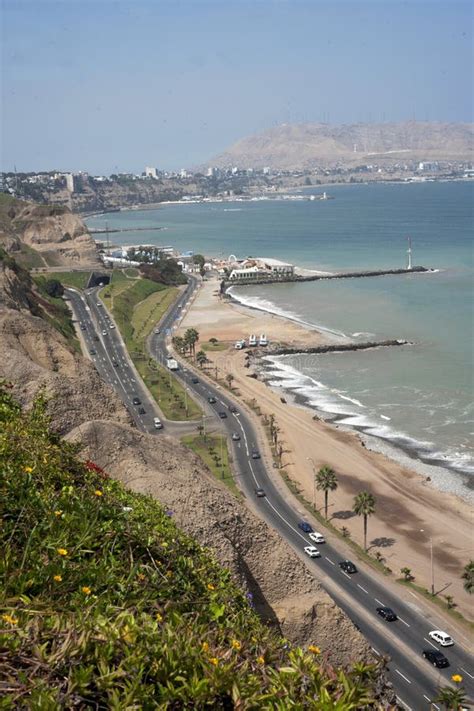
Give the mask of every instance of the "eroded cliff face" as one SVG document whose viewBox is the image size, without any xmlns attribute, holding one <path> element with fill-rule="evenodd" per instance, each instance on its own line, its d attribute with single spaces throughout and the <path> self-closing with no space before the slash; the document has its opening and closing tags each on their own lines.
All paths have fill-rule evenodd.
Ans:
<svg viewBox="0 0 474 711">
<path fill-rule="evenodd" d="M 62 266 L 67 267 L 98 266 L 100 262 L 94 241 L 80 217 L 74 214 L 67 207 L 29 203 L 5 196 L 0 205 L 0 242 L 9 253 L 20 253 L 23 244 L 37 252 L 45 266 Z"/>
</svg>

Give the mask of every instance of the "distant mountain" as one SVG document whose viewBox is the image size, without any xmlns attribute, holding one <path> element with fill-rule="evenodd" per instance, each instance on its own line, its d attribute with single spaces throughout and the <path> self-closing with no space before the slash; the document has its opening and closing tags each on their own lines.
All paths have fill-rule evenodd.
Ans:
<svg viewBox="0 0 474 711">
<path fill-rule="evenodd" d="M 218 167 L 261 168 L 267 166 L 274 169 L 312 168 L 321 165 L 355 165 L 368 162 L 387 163 L 405 162 L 409 160 L 431 161 L 440 160 L 472 160 L 474 143 L 474 124 L 434 123 L 411 121 L 400 123 L 336 125 L 320 124 L 284 124 L 242 139 L 209 161 L 209 165 Z"/>
</svg>

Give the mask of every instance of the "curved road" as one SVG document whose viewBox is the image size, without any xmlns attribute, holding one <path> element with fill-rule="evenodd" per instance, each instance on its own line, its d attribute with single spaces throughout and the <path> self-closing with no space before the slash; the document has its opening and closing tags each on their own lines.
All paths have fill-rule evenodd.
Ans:
<svg viewBox="0 0 474 711">
<path fill-rule="evenodd" d="M 431 629 L 446 629 L 446 624 L 436 620 L 436 614 L 420 605 L 419 598 L 409 591 L 400 590 L 366 565 L 362 565 L 356 574 L 349 575 L 340 569 L 339 562 L 346 557 L 338 551 L 339 542 L 317 545 L 321 558 L 311 559 L 304 554 L 303 547 L 312 543 L 307 534 L 299 529 L 298 523 L 308 515 L 298 511 L 299 506 L 267 469 L 262 458 L 254 459 L 251 454 L 258 444 L 257 433 L 246 412 L 231 412 L 230 407 L 236 405 L 226 392 L 200 374 L 185 368 L 174 373 L 206 412 L 214 415 L 214 421 L 229 434 L 238 433 L 241 439 L 232 442 L 233 456 L 240 487 L 258 514 L 288 542 L 305 561 L 312 573 L 368 639 L 376 655 L 389 657 L 389 674 L 401 706 L 412 710 L 440 708 L 434 701 L 439 686 L 451 683 L 451 674 L 460 674 L 463 678 L 463 685 L 470 698 L 474 697 L 474 670 L 471 656 L 458 639 L 455 645 L 444 650 L 436 646 L 427 635 Z M 117 329 L 111 329 L 106 310 L 93 290 L 83 297 L 73 290 L 67 290 L 74 311 L 82 326 L 87 346 L 95 349 L 94 361 L 101 376 L 114 387 L 132 414 L 139 428 L 154 433 L 153 418 L 156 414 L 156 406 L 150 399 L 130 363 Z M 149 340 L 150 353 L 163 364 L 168 353 L 166 341 L 199 285 L 196 278 L 190 277 L 188 285 L 161 321 L 159 334 L 153 333 Z M 445 669 L 437 669 L 422 658 L 422 650 L 431 648 L 443 650 L 451 665 Z M 397 622 L 387 623 L 375 613 L 378 606 L 390 606 L 398 615 Z M 146 413 L 140 415 L 133 403 L 134 396 L 139 396 Z M 254 491 L 263 487 L 266 496 L 257 498 Z M 175 434 L 186 431 L 184 423 L 173 429 Z M 404 596 L 413 595 L 414 603 L 402 598 L 402 591 Z M 208 402 L 209 396 L 216 399 L 215 405 Z M 227 416 L 221 420 L 218 412 L 225 412 Z"/>
</svg>

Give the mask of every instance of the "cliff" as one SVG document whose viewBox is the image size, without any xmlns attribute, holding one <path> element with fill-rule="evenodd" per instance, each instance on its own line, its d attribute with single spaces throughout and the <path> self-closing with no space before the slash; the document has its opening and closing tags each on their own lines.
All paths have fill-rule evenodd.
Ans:
<svg viewBox="0 0 474 711">
<path fill-rule="evenodd" d="M 16 254 L 18 261 L 32 267 L 53 266 L 76 267 L 94 267 L 100 264 L 94 241 L 80 217 L 72 213 L 66 206 L 41 205 L 16 199 L 6 194 L 0 194 L 0 243 L 8 252 Z"/>
</svg>

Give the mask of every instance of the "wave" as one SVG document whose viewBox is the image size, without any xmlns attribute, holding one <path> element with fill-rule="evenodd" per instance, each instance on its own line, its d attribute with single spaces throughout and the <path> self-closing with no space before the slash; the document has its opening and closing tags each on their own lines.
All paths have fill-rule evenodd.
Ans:
<svg viewBox="0 0 474 711">
<path fill-rule="evenodd" d="M 300 315 L 291 311 L 281 308 L 269 300 L 256 296 L 251 296 L 243 295 L 235 291 L 236 287 L 230 287 L 226 292 L 231 295 L 233 300 L 246 307 L 258 310 L 281 317 L 299 324 L 308 329 L 327 333 L 338 338 L 348 339 L 348 336 L 342 332 L 319 324 L 309 322 L 302 319 Z"/>
<path fill-rule="evenodd" d="M 434 485 L 443 490 L 454 492 L 465 499 L 472 496 L 467 479 L 463 482 L 459 475 L 474 475 L 473 459 L 468 452 L 459 451 L 462 445 L 442 452 L 433 441 L 417 439 L 389 424 L 391 417 L 370 412 L 369 408 L 357 399 L 349 397 L 342 391 L 328 386 L 285 362 L 288 356 L 267 356 L 263 359 L 268 385 L 284 388 L 302 404 L 316 410 L 323 419 L 357 431 L 371 442 L 371 448 L 382 451 L 393 459 L 422 473 L 430 475 Z M 383 424 L 378 418 L 384 419 Z"/>
</svg>

